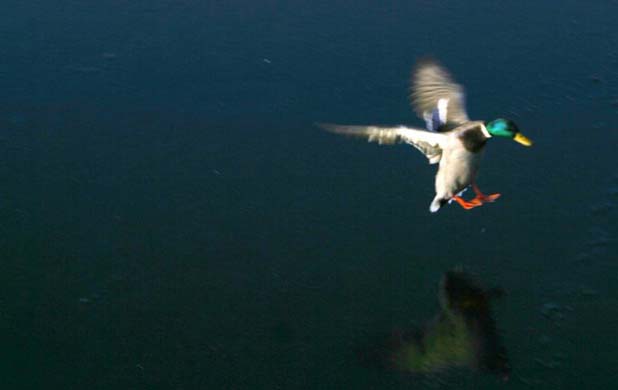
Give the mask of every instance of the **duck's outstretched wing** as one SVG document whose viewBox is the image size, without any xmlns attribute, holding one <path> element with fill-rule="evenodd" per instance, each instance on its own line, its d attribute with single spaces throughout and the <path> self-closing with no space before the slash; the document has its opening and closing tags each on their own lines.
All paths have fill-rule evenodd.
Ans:
<svg viewBox="0 0 618 390">
<path fill-rule="evenodd" d="M 428 159 L 430 164 L 434 164 L 440 161 L 442 154 L 442 149 L 447 137 L 445 134 L 435 133 L 401 126 L 397 127 L 357 126 L 342 125 L 322 123 L 316 124 L 325 130 L 334 133 L 365 138 L 370 142 L 376 142 L 382 145 L 386 144 L 405 143 L 412 145 L 423 153 Z"/>
<path fill-rule="evenodd" d="M 455 82 L 449 72 L 436 61 L 432 59 L 425 59 L 420 61 L 413 70 L 411 79 L 410 96 L 411 103 L 418 116 L 428 122 L 428 128 L 439 131 L 440 129 L 436 128 L 432 128 L 429 121 L 436 122 L 436 114 L 438 117 L 438 123 L 441 125 L 449 123 L 455 125 L 464 123 L 469 120 L 465 107 L 465 96 L 463 87 Z"/>
</svg>

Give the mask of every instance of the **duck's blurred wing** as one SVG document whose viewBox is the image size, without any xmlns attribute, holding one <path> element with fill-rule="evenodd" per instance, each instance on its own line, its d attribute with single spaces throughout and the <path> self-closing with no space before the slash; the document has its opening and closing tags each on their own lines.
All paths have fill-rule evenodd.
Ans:
<svg viewBox="0 0 618 390">
<path fill-rule="evenodd" d="M 434 164 L 440 161 L 442 154 L 442 149 L 447 137 L 445 134 L 431 132 L 402 126 L 394 127 L 364 126 L 355 126 L 319 123 L 318 126 L 328 131 L 333 133 L 364 138 L 371 142 L 376 142 L 382 145 L 400 143 L 406 143 L 412 145 L 424 154 L 428 159 L 430 164 Z"/>
<path fill-rule="evenodd" d="M 412 72 L 410 95 L 411 103 L 418 116 L 428 122 L 428 128 L 435 131 L 439 131 L 439 128 L 432 128 L 438 125 L 443 125 L 448 123 L 457 124 L 462 124 L 469 120 L 465 107 L 465 96 L 463 87 L 455 82 L 449 72 L 436 61 L 432 59 L 426 59 L 419 62 Z"/>
</svg>

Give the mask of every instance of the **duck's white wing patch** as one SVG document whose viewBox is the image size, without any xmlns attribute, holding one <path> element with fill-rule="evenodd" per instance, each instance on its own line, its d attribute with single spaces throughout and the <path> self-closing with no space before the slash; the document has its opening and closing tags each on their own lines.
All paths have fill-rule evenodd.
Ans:
<svg viewBox="0 0 618 390">
<path fill-rule="evenodd" d="M 449 122 L 457 124 L 466 123 L 469 119 L 465 107 L 465 96 L 463 87 L 455 82 L 449 72 L 436 61 L 431 59 L 426 59 L 419 62 L 412 72 L 410 95 L 412 105 L 418 116 L 423 119 L 427 119 L 436 110 L 439 115 L 439 121 L 443 123 Z"/>
<path fill-rule="evenodd" d="M 378 144 L 385 145 L 399 143 L 406 143 L 412 145 L 424 154 L 428 159 L 430 164 L 434 164 L 440 161 L 442 154 L 442 148 L 447 138 L 446 134 L 428 132 L 428 131 L 405 127 L 406 126 L 392 127 L 366 126 L 355 126 L 319 123 L 318 126 L 330 132 L 340 134 L 365 138 L 370 142 L 377 142 Z"/>
</svg>

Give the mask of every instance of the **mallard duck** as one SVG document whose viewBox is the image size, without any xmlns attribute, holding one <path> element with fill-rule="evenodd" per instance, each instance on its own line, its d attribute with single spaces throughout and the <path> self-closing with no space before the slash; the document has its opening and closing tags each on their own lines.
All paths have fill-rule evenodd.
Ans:
<svg viewBox="0 0 618 390">
<path fill-rule="evenodd" d="M 355 126 L 321 123 L 317 125 L 330 132 L 361 137 L 380 144 L 406 143 L 412 145 L 424 154 L 431 164 L 440 163 L 435 180 L 435 196 L 429 207 L 431 212 L 436 212 L 446 203 L 454 200 L 465 209 L 470 209 L 497 199 L 501 194 L 484 195 L 475 183 L 481 159 L 487 140 L 493 137 L 510 138 L 525 146 L 532 146 L 532 141 L 520 133 L 519 129 L 513 121 L 501 118 L 490 121 L 470 120 L 465 109 L 464 88 L 455 82 L 449 72 L 434 59 L 424 59 L 418 63 L 412 72 L 410 101 L 415 111 L 426 123 L 426 130 L 406 127 Z M 462 198 L 462 194 L 470 185 L 477 196 L 469 201 Z"/>
</svg>

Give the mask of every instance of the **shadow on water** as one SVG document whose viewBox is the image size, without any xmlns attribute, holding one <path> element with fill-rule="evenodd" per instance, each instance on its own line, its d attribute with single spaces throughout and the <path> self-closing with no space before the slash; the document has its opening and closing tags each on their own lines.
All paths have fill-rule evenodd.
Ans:
<svg viewBox="0 0 618 390">
<path fill-rule="evenodd" d="M 499 336 L 491 306 L 495 298 L 499 298 L 505 293 L 499 288 L 484 289 L 471 275 L 459 270 L 445 272 L 440 283 L 438 297 L 440 304 L 439 313 L 422 327 L 411 329 L 395 329 L 387 339 L 372 347 L 359 349 L 358 356 L 363 365 L 378 367 L 410 374 L 410 382 L 424 382 L 435 380 L 439 381 L 453 369 L 464 368 L 475 371 L 488 372 L 498 376 L 505 381 L 509 379 L 510 371 L 506 350 Z"/>
</svg>

